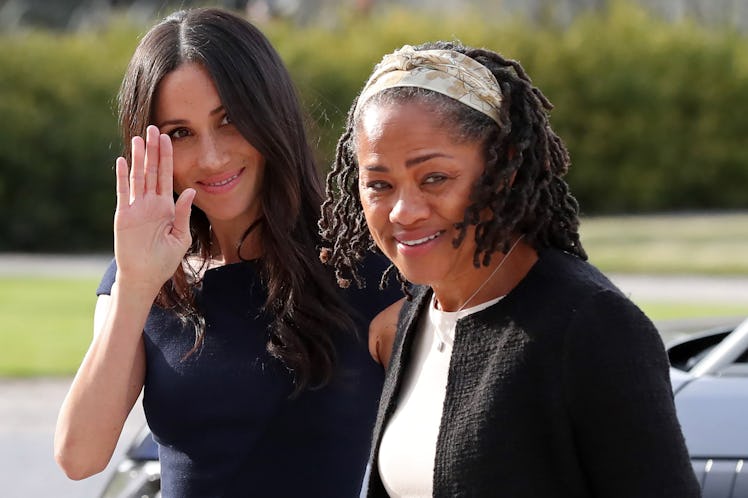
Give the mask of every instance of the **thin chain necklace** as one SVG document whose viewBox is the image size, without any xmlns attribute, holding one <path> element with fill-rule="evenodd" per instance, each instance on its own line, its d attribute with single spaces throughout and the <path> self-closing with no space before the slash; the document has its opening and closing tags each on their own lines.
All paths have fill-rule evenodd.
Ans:
<svg viewBox="0 0 748 498">
<path fill-rule="evenodd" d="M 455 312 L 456 313 L 462 311 L 465 307 L 487 284 L 502 267 L 512 253 L 515 248 L 524 237 L 526 234 L 522 234 L 513 244 L 497 266 L 492 272 L 473 293 Z M 445 339 L 442 335 L 438 327 L 436 327 L 437 334 L 439 339 L 437 346 L 438 352 L 443 352 L 445 345 Z"/>
</svg>

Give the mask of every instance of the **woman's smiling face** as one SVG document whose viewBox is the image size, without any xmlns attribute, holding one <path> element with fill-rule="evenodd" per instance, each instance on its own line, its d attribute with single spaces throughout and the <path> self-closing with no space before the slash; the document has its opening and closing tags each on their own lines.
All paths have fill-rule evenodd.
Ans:
<svg viewBox="0 0 748 498">
<path fill-rule="evenodd" d="M 265 166 L 264 157 L 241 134 L 229 119 L 228 112 L 223 106 L 213 81 L 205 68 L 197 63 L 185 63 L 165 76 L 159 84 L 155 105 L 154 120 L 162 132 L 170 136 L 173 144 L 174 158 L 174 187 L 178 193 L 188 187 L 196 188 L 195 205 L 204 211 L 213 224 L 220 221 L 238 222 L 243 226 L 248 226 L 261 214 L 261 190 Z"/>
<path fill-rule="evenodd" d="M 446 284 L 470 286 L 478 276 L 473 265 L 475 247 L 473 227 L 469 228 L 463 243 L 457 249 L 452 245 L 459 232 L 454 225 L 462 221 L 474 186 L 485 166 L 481 143 L 456 140 L 448 127 L 440 126 L 441 120 L 422 103 L 384 104 L 377 103 L 366 106 L 359 117 L 355 142 L 359 176 L 359 194 L 368 226 L 375 243 L 409 281 L 434 287 Z"/>
</svg>

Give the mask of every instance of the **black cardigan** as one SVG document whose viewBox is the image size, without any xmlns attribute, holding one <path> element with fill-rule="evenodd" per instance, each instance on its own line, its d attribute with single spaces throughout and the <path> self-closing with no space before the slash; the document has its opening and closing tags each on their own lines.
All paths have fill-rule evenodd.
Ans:
<svg viewBox="0 0 748 498">
<path fill-rule="evenodd" d="M 525 278 L 501 302 L 458 321 L 438 441 L 433 481 L 435 497 L 475 496 L 544 498 L 553 497 L 687 498 L 701 496 L 674 410 L 667 357 L 660 336 L 648 318 L 594 267 L 571 255 L 546 249 Z M 369 497 L 387 496 L 376 467 L 383 429 L 396 407 L 399 387 L 410 357 L 417 321 L 430 299 L 431 289 L 417 287 L 413 301 L 404 305 L 381 399 L 370 458 Z"/>
</svg>

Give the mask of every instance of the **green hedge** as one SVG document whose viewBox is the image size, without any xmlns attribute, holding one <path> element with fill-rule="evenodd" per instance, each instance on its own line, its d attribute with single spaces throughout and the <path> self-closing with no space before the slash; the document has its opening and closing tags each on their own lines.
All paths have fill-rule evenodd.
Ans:
<svg viewBox="0 0 748 498">
<path fill-rule="evenodd" d="M 0 226 L 0 251 L 86 251 L 111 247 L 111 227 L 114 202 L 114 158 L 120 150 L 113 108 L 116 89 L 127 60 L 127 51 L 132 50 L 132 41 L 117 39 L 121 32 L 91 33 L 74 37 L 42 32 L 3 37 L 0 57 L 0 201 L 3 222 Z"/>
<path fill-rule="evenodd" d="M 495 23 L 482 22 L 476 14 L 446 20 L 411 16 L 409 12 L 395 11 L 374 23 L 351 23 L 334 32 L 296 31 L 284 26 L 273 26 L 269 32 L 289 64 L 321 130 L 323 152 L 331 151 L 350 102 L 381 55 L 409 42 L 413 44 L 435 39 L 457 39 L 469 45 L 489 47 L 521 62 L 536 83 L 555 105 L 551 123 L 570 148 L 573 164 L 568 180 L 587 214 L 704 209 L 743 209 L 748 207 L 748 150 L 743 146 L 748 118 L 742 110 L 748 107 L 748 38 L 720 29 L 709 30 L 690 23 L 667 24 L 624 2 L 613 2 L 606 12 L 579 17 L 567 28 L 536 26 L 517 18 Z M 343 47 L 347 56 L 341 59 Z"/>
<path fill-rule="evenodd" d="M 312 120 L 310 124 L 323 168 L 329 163 L 348 107 L 380 56 L 406 43 L 414 44 L 435 39 L 458 39 L 467 44 L 492 48 L 520 61 L 555 106 L 551 122 L 570 148 L 573 164 L 569 180 L 586 214 L 707 209 L 747 209 L 748 151 L 744 146 L 748 103 L 748 39 L 736 33 L 684 23 L 667 24 L 626 3 L 613 1 L 606 12 L 579 17 L 569 27 L 541 26 L 517 18 L 489 20 L 475 12 L 442 20 L 403 10 L 391 10 L 373 19 L 348 19 L 332 29 L 296 26 L 279 22 L 262 26 L 288 64 Z M 113 161 L 120 149 L 114 114 L 114 98 L 125 64 L 144 28 L 114 24 L 99 32 L 60 35 L 40 32 L 0 36 L 0 171 L 0 212 L 5 220 L 0 227 L 0 251 L 18 250 L 61 251 L 108 250 L 111 246 L 111 224 L 114 201 Z"/>
</svg>

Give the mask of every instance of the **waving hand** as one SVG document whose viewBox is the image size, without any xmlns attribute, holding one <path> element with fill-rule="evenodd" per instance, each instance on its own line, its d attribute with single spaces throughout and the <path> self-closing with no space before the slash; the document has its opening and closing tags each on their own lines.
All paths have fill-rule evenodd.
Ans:
<svg viewBox="0 0 748 498">
<path fill-rule="evenodd" d="M 173 197 L 173 160 L 172 145 L 169 137 L 160 133 L 156 126 L 148 126 L 145 142 L 140 136 L 132 139 L 132 163 L 129 174 L 127 162 L 122 156 L 116 160 L 117 205 L 114 222 L 115 255 L 118 268 L 117 279 L 121 286 L 124 282 L 132 289 L 142 290 L 155 296 L 161 287 L 173 274 L 191 243 L 189 224 L 190 208 L 196 193 L 194 189 L 185 189 L 175 203 Z"/>
</svg>

